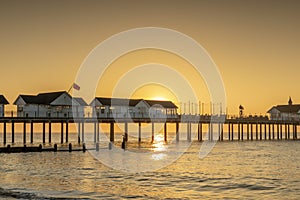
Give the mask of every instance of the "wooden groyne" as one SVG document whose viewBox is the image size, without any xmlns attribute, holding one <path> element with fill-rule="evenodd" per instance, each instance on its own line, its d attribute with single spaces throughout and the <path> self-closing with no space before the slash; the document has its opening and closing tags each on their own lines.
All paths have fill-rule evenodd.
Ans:
<svg viewBox="0 0 300 200">
<path fill-rule="evenodd" d="M 94 128 L 94 144 L 99 143 L 100 137 L 99 125 L 103 123 L 110 125 L 109 140 L 113 143 L 115 140 L 115 123 L 124 123 L 124 135 L 125 141 L 128 141 L 128 123 L 134 123 L 138 125 L 138 142 L 142 142 L 142 123 L 152 124 L 152 133 L 151 140 L 154 141 L 154 127 L 156 123 L 163 123 L 164 142 L 168 142 L 168 124 L 175 124 L 176 141 L 180 141 L 182 135 L 186 134 L 186 141 L 192 141 L 192 125 L 194 128 L 197 124 L 197 133 L 196 140 L 200 141 L 207 140 L 231 141 L 256 140 L 298 140 L 298 131 L 299 121 L 274 121 L 266 118 L 252 119 L 246 118 L 226 119 L 222 121 L 214 120 L 209 116 L 195 116 L 185 117 L 183 121 L 181 115 L 176 118 L 159 119 L 141 118 L 136 118 L 132 119 L 126 118 L 80 118 L 76 119 L 70 118 L 28 118 L 6 117 L 0 118 L 0 124 L 2 124 L 3 128 L 0 132 L 3 136 L 3 145 L 11 144 L 15 144 L 15 124 L 23 124 L 23 145 L 34 143 L 34 136 L 35 132 L 34 127 L 35 124 L 42 124 L 42 145 L 48 144 L 52 144 L 52 124 L 60 124 L 60 144 L 69 144 L 69 128 L 70 124 L 76 124 L 77 126 L 78 144 L 85 142 L 85 128 L 86 124 L 93 124 Z M 40 151 L 40 148 L 20 147 L 17 151 L 29 150 L 34 151 Z M 179 126 L 183 125 L 187 127 L 186 131 L 180 132 Z M 0 152 L 5 152 L 7 147 L 3 147 Z M 8 130 L 8 124 L 10 124 L 11 130 Z M 31 140 L 28 142 L 28 136 L 28 134 Z M 8 141 L 8 134 L 10 137 L 10 141 Z M 29 133 L 27 133 L 28 129 L 30 125 Z M 46 139 L 46 134 L 48 135 L 47 140 Z"/>
</svg>

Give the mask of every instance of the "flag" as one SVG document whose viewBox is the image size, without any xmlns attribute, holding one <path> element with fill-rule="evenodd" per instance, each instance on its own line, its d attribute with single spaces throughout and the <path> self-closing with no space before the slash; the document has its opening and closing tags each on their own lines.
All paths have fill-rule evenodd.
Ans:
<svg viewBox="0 0 300 200">
<path fill-rule="evenodd" d="M 80 86 L 75 83 L 73 83 L 73 89 L 78 90 L 80 90 Z"/>
</svg>

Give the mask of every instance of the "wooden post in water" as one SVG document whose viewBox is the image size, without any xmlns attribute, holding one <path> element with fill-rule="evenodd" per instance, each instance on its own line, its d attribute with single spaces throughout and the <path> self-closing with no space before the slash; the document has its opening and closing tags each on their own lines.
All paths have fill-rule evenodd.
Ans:
<svg viewBox="0 0 300 200">
<path fill-rule="evenodd" d="M 23 143 L 26 144 L 26 121 L 24 121 L 23 126 Z"/>
<path fill-rule="evenodd" d="M 125 133 L 125 142 L 128 142 L 128 124 L 126 121 L 124 125 Z M 154 139 L 154 138 L 153 137 L 153 139 Z"/>
<path fill-rule="evenodd" d="M 86 142 L 85 141 L 85 123 L 83 119 L 82 124 L 82 131 L 81 135 L 82 133 L 82 137 L 81 140 L 82 138 L 82 143 Z"/>
<path fill-rule="evenodd" d="M 52 132 L 51 128 L 52 124 L 51 126 L 51 122 L 50 120 L 48 124 L 49 126 L 49 143 L 51 143 L 51 138 Z"/>
<path fill-rule="evenodd" d="M 80 137 L 81 131 L 81 124 L 82 123 L 78 122 L 78 143 L 79 145 L 81 141 Z"/>
<path fill-rule="evenodd" d="M 176 122 L 176 141 L 179 142 L 179 122 Z"/>
<path fill-rule="evenodd" d="M 231 133 L 230 135 L 231 132 L 231 128 L 230 130 L 231 127 L 231 124 L 229 122 L 228 125 L 228 140 L 230 141 L 231 138 L 230 137 Z"/>
<path fill-rule="evenodd" d="M 190 123 L 187 122 L 187 141 L 189 141 L 189 129 L 190 131 L 189 127 Z"/>
<path fill-rule="evenodd" d="M 5 146 L 6 142 L 6 123 L 4 120 L 3 125 L 3 143 Z"/>
<path fill-rule="evenodd" d="M 155 132 L 154 134 L 155 130 L 154 127 L 155 129 L 154 124 L 154 122 L 152 122 L 151 125 L 151 143 L 155 142 L 154 141 L 154 138 L 155 134 L 154 136 Z"/>
<path fill-rule="evenodd" d="M 97 140 L 96 136 L 97 138 L 97 132 L 96 134 L 97 130 L 97 124 L 95 120 L 94 125 L 94 142 L 95 144 Z"/>
<path fill-rule="evenodd" d="M 14 122 L 13 120 L 11 124 L 12 128 L 11 126 L 12 130 L 11 131 L 12 135 L 12 138 L 11 136 L 12 141 L 11 141 L 13 145 L 14 143 L 14 139 L 15 133 L 14 129 L 15 130 Z"/>
<path fill-rule="evenodd" d="M 275 125 L 276 124 L 272 123 L 272 138 L 274 141 L 275 137 Z"/>
<path fill-rule="evenodd" d="M 43 144 L 47 143 L 45 141 L 45 131 L 46 133 L 45 126 L 45 121 L 43 121 L 43 136 L 42 134 Z"/>
<path fill-rule="evenodd" d="M 280 138 L 282 141 L 282 132 L 283 134 L 282 128 L 282 124 L 280 124 Z"/>
<path fill-rule="evenodd" d="M 251 122 L 251 127 L 250 125 L 251 131 L 251 141 L 253 141 L 253 124 Z"/>
<path fill-rule="evenodd" d="M 221 134 L 220 135 L 221 141 L 223 141 L 223 123 L 221 124 L 220 122 L 219 125 L 221 130 Z"/>
<path fill-rule="evenodd" d="M 139 128 L 138 133 L 138 141 L 140 144 L 141 140 L 141 122 L 138 123 Z"/>
<path fill-rule="evenodd" d="M 280 128 L 278 122 L 277 125 L 277 140 L 281 139 L 280 138 L 279 136 Z"/>
<path fill-rule="evenodd" d="M 213 123 L 210 123 L 210 133 L 211 137 L 210 140 L 213 141 L 214 140 L 214 136 L 213 133 L 214 135 L 214 130 Z"/>
<path fill-rule="evenodd" d="M 62 120 L 61 125 L 61 143 L 62 145 L 64 140 L 63 139 L 64 128 L 64 124 Z"/>
<path fill-rule="evenodd" d="M 258 140 L 258 123 L 256 123 L 256 140 Z"/>
<path fill-rule="evenodd" d="M 267 140 L 267 125 L 268 124 L 264 123 L 264 139 Z"/>
<path fill-rule="evenodd" d="M 67 119 L 66 124 L 66 143 L 68 143 L 69 133 L 69 122 Z"/>
<path fill-rule="evenodd" d="M 244 123 L 241 123 L 241 139 L 243 142 L 243 138 L 244 134 L 243 129 Z"/>
<path fill-rule="evenodd" d="M 271 140 L 271 124 L 269 124 L 269 140 Z"/>
<path fill-rule="evenodd" d="M 287 140 L 287 123 L 284 124 L 285 128 L 285 138 L 283 139 Z"/>
<path fill-rule="evenodd" d="M 297 124 L 295 124 L 295 138 L 296 140 L 298 136 L 297 135 Z"/>
<path fill-rule="evenodd" d="M 110 142 L 114 142 L 114 122 L 110 122 Z"/>
<path fill-rule="evenodd" d="M 32 120 L 30 123 L 31 124 L 30 129 L 30 139 L 32 141 L 30 141 L 32 145 L 33 141 L 33 131 L 34 133 L 33 128 L 34 124 Z"/>
<path fill-rule="evenodd" d="M 260 123 L 260 140 L 262 140 L 262 123 Z"/>
<path fill-rule="evenodd" d="M 232 122 L 231 127 L 231 139 L 233 142 L 234 138 L 234 124 Z"/>
<path fill-rule="evenodd" d="M 240 140 L 240 123 L 239 122 L 237 123 L 238 127 L 238 140 Z"/>
<path fill-rule="evenodd" d="M 165 121 L 164 126 L 164 142 L 167 142 L 167 124 Z"/>
<path fill-rule="evenodd" d="M 290 139 L 290 124 L 288 124 L 288 139 Z"/>
<path fill-rule="evenodd" d="M 97 144 L 100 140 L 100 124 L 97 120 Z M 128 138 L 127 136 L 126 141 Z M 126 129 L 125 130 L 126 132 Z"/>
<path fill-rule="evenodd" d="M 247 122 L 247 139 L 249 142 L 249 122 Z"/>
<path fill-rule="evenodd" d="M 202 123 L 199 122 L 198 125 L 198 141 L 202 141 Z"/>
</svg>

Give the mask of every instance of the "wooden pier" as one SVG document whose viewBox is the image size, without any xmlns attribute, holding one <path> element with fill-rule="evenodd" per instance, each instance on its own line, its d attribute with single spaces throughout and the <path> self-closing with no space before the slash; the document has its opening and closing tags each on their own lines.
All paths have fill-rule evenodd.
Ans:
<svg viewBox="0 0 300 200">
<path fill-rule="evenodd" d="M 15 144 L 15 124 L 22 124 L 23 128 L 23 145 L 34 143 L 34 136 L 35 132 L 34 127 L 35 124 L 42 124 L 42 145 L 52 143 L 52 124 L 60 124 L 60 144 L 69 144 L 69 125 L 77 123 L 78 138 L 77 143 L 80 144 L 85 142 L 85 124 L 93 124 L 94 128 L 94 144 L 99 143 L 100 139 L 100 130 L 99 125 L 103 123 L 110 125 L 109 140 L 113 143 L 115 140 L 115 123 L 124 123 L 124 135 L 125 141 L 128 141 L 128 123 L 134 123 L 138 125 L 138 142 L 142 142 L 142 131 L 141 124 L 144 123 L 151 124 L 152 128 L 151 142 L 154 142 L 154 127 L 156 123 L 164 123 L 163 129 L 164 141 L 168 142 L 168 124 L 175 124 L 176 141 L 179 141 L 183 134 L 186 134 L 186 140 L 191 142 L 194 138 L 192 138 L 192 126 L 197 125 L 197 141 L 209 140 L 230 141 L 237 141 L 268 140 L 298 140 L 298 131 L 299 121 L 273 121 L 265 118 L 259 119 L 240 118 L 220 120 L 211 120 L 211 116 L 199 116 L 197 121 L 192 115 L 190 121 L 188 117 L 183 120 L 180 115 L 176 118 L 159 119 L 141 118 L 132 119 L 126 118 L 120 118 L 116 119 L 112 118 L 82 118 L 78 119 L 68 118 L 28 118 L 6 117 L 0 118 L 0 124 L 2 124 L 3 130 L 0 130 L 3 136 L 3 146 Z M 179 127 L 183 125 L 184 123 L 188 129 L 181 133 Z M 28 129 L 27 126 L 30 126 L 30 142 L 28 142 L 27 133 Z M 8 124 L 10 124 L 11 130 L 8 130 Z M 48 141 L 46 141 L 46 134 L 48 134 Z M 8 135 L 10 135 L 10 141 L 8 141 Z M 206 126 L 207 131 L 203 131 Z M 45 130 L 47 126 L 49 130 Z"/>
</svg>

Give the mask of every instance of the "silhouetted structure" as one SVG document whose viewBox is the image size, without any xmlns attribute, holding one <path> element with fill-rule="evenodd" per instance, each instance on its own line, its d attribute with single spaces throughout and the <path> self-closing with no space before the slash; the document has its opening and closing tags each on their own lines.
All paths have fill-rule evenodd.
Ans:
<svg viewBox="0 0 300 200">
<path fill-rule="evenodd" d="M 266 112 L 270 114 L 270 119 L 273 120 L 280 120 L 284 121 L 293 120 L 300 120 L 300 104 L 293 104 L 291 97 L 290 97 L 287 105 L 280 105 L 274 106 L 269 110 Z"/>
<path fill-rule="evenodd" d="M 3 95 L 0 95 L 0 117 L 4 117 L 5 109 L 5 105 L 9 104 L 9 103 Z"/>
</svg>

